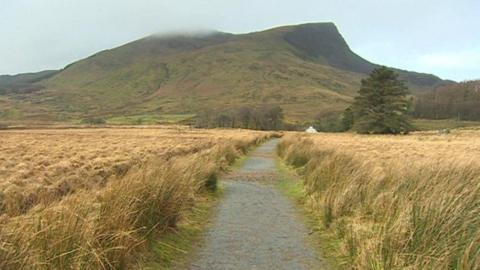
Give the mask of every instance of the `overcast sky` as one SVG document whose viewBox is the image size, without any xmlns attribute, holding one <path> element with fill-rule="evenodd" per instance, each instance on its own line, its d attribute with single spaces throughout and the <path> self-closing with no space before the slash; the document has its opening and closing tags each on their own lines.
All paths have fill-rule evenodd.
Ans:
<svg viewBox="0 0 480 270">
<path fill-rule="evenodd" d="M 432 73 L 446 79 L 464 80 L 480 78 L 480 0 L 302 0 L 284 1 L 262 0 L 63 0 L 0 0 L 0 75 L 61 68 L 73 61 L 86 57 L 100 50 L 111 48 L 156 32 L 215 29 L 226 32 L 243 33 L 261 30 L 277 26 L 310 22 L 334 22 L 354 51 L 372 62 L 410 70 Z"/>
</svg>

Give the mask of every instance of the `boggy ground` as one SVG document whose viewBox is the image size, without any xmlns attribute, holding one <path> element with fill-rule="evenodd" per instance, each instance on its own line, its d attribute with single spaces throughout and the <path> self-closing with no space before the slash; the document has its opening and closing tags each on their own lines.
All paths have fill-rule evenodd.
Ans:
<svg viewBox="0 0 480 270">
<path fill-rule="evenodd" d="M 274 156 L 275 148 L 278 140 L 271 140 L 256 149 L 240 168 L 224 180 L 225 192 L 223 200 L 219 205 L 212 225 L 206 234 L 205 242 L 193 259 L 188 268 L 197 270 L 234 269 L 325 269 L 326 265 L 317 256 L 315 250 L 308 244 L 309 232 L 298 215 L 294 205 L 277 190 L 272 184 L 278 179 Z"/>
</svg>

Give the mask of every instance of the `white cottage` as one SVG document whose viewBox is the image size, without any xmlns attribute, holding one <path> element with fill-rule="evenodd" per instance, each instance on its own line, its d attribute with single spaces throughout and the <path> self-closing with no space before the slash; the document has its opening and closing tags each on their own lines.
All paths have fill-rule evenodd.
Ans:
<svg viewBox="0 0 480 270">
<path fill-rule="evenodd" d="M 311 126 L 305 130 L 305 132 L 310 133 L 318 133 L 318 131 L 314 128 Z"/>
</svg>

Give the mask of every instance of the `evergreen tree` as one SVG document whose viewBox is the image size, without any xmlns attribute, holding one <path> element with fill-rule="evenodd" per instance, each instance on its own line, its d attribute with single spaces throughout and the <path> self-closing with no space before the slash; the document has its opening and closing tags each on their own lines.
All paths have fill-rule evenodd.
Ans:
<svg viewBox="0 0 480 270">
<path fill-rule="evenodd" d="M 354 129 L 359 133 L 368 134 L 372 133 L 377 134 L 391 134 L 408 133 L 412 128 L 408 115 L 408 101 L 407 99 L 408 89 L 403 82 L 398 79 L 398 75 L 392 70 L 385 67 L 381 67 L 372 71 L 369 78 L 362 80 L 360 89 L 352 107 L 355 117 Z"/>
<path fill-rule="evenodd" d="M 353 111 L 351 107 L 347 107 L 349 108 L 346 108 L 342 115 L 342 118 L 341 118 L 343 130 L 346 131 L 350 130 L 353 126 L 354 120 L 354 116 Z"/>
</svg>

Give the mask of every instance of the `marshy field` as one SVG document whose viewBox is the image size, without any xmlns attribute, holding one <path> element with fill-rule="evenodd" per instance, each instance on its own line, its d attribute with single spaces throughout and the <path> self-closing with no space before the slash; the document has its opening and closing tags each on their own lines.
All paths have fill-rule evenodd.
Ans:
<svg viewBox="0 0 480 270">
<path fill-rule="evenodd" d="M 138 254 L 146 249 L 146 241 L 154 232 L 158 234 L 170 227 L 175 227 L 183 212 L 194 206 L 197 200 L 216 188 L 217 175 L 237 158 L 246 153 L 249 148 L 258 144 L 270 137 L 273 133 L 235 130 L 195 130 L 179 127 L 175 128 L 117 128 L 6 130 L 0 131 L 0 269 L 131 269 L 138 261 Z"/>
<path fill-rule="evenodd" d="M 310 135 L 295 133 L 285 135 L 278 147 L 278 153 L 288 165 L 296 168 L 303 180 L 305 205 L 318 217 L 319 228 L 333 234 L 333 238 L 338 241 L 334 255 L 342 258 L 344 264 L 355 269 L 480 269 L 480 130 L 455 130 L 450 134 L 439 134 L 435 132 L 421 132 L 406 136 L 384 136 L 344 134 L 318 134 Z"/>
<path fill-rule="evenodd" d="M 143 255 L 149 250 L 149 241 L 176 227 L 198 203 L 216 189 L 218 179 L 235 160 L 247 154 L 248 150 L 274 137 L 280 133 L 240 130 L 204 130 L 179 127 L 153 127 L 34 129 L 13 129 L 0 131 L 0 269 L 138 269 Z M 457 129 L 446 135 L 435 132 L 420 132 L 402 136 L 378 135 L 356 135 L 352 133 L 327 133 L 309 134 L 284 131 L 276 149 L 280 161 L 292 168 L 300 181 L 302 203 L 315 219 L 313 231 L 328 235 L 329 249 L 322 256 L 337 257 L 338 269 L 480 269 L 480 129 Z M 320 241 L 318 249 L 324 249 Z"/>
</svg>

